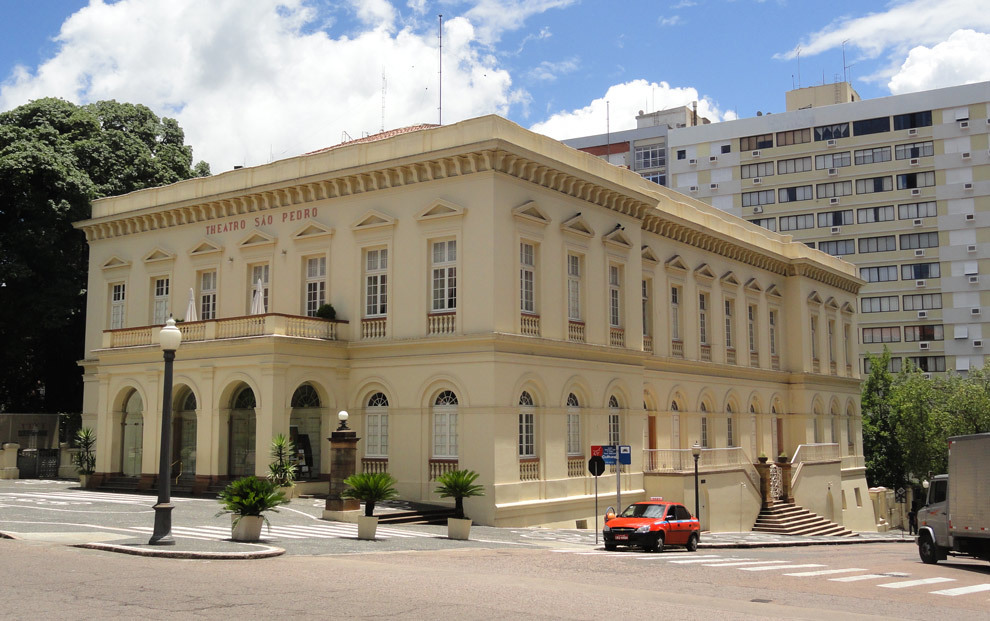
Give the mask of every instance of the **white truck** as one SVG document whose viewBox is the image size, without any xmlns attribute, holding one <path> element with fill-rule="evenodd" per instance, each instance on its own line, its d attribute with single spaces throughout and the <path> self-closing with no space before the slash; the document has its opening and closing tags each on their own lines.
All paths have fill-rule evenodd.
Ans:
<svg viewBox="0 0 990 621">
<path fill-rule="evenodd" d="M 948 557 L 950 553 L 990 560 L 990 433 L 953 437 L 948 439 L 948 474 L 935 476 L 929 486 L 926 504 L 917 511 L 918 527 L 917 542 L 923 563 L 933 564 Z"/>
</svg>

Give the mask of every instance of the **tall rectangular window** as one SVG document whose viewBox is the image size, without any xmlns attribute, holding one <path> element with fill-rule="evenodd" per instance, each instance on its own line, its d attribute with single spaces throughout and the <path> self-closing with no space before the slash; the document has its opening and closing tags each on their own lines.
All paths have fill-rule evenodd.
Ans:
<svg viewBox="0 0 990 621">
<path fill-rule="evenodd" d="M 829 361 L 833 364 L 836 360 L 835 356 L 834 327 L 834 321 L 829 320 L 827 326 L 828 351 L 829 357 Z"/>
<path fill-rule="evenodd" d="M 734 348 L 732 324 L 734 317 L 734 301 L 727 299 L 724 301 L 725 323 L 725 344 L 726 348 Z"/>
<path fill-rule="evenodd" d="M 749 305 L 747 309 L 747 316 L 749 349 L 751 353 L 757 351 L 756 320 L 756 314 L 757 310 L 755 305 Z"/>
<path fill-rule="evenodd" d="M 608 439 L 610 445 L 618 445 L 620 442 L 620 417 L 617 411 L 609 412 L 608 423 Z"/>
<path fill-rule="evenodd" d="M 200 315 L 199 319 L 204 321 L 216 319 L 217 289 L 217 272 L 214 270 L 200 273 Z"/>
<path fill-rule="evenodd" d="M 567 449 L 568 455 L 583 455 L 582 450 L 580 432 L 580 414 L 577 408 L 569 408 L 567 415 Z"/>
<path fill-rule="evenodd" d="M 680 340 L 681 337 L 679 329 L 680 321 L 680 309 L 679 305 L 680 291 L 680 287 L 671 287 L 671 317 L 670 321 L 671 329 L 671 336 L 672 340 Z"/>
<path fill-rule="evenodd" d="M 385 248 L 366 250 L 365 271 L 365 317 L 382 317 L 387 315 L 388 303 L 388 250 Z"/>
<path fill-rule="evenodd" d="M 734 447 L 735 443 L 732 414 L 729 413 L 726 420 L 727 442 L 727 447 Z"/>
<path fill-rule="evenodd" d="M 270 270 L 268 264 L 252 266 L 251 280 L 249 290 L 249 298 L 248 303 L 250 308 L 257 285 L 260 279 L 262 287 L 262 299 L 265 311 L 270 311 L 269 298 L 269 292 L 270 280 L 269 282 Z"/>
<path fill-rule="evenodd" d="M 457 291 L 456 286 L 457 281 L 456 274 L 456 239 L 446 241 L 432 243 L 432 308 L 433 312 L 456 310 Z"/>
<path fill-rule="evenodd" d="M 769 325 L 770 351 L 771 355 L 777 355 L 777 311 L 769 311 Z"/>
<path fill-rule="evenodd" d="M 307 259 L 306 266 L 306 315 L 311 317 L 316 315 L 317 310 L 325 303 L 326 297 L 326 257 L 315 257 Z"/>
<path fill-rule="evenodd" d="M 518 456 L 522 458 L 530 458 L 535 456 L 535 434 L 534 413 L 528 409 L 518 414 L 519 423 L 518 444 Z"/>
<path fill-rule="evenodd" d="M 528 243 L 522 242 L 520 245 L 520 311 L 528 313 L 535 313 L 535 249 L 533 245 Z"/>
<path fill-rule="evenodd" d="M 649 296 L 651 281 L 645 279 L 641 281 L 642 292 L 641 290 L 642 302 L 642 317 L 643 333 L 645 337 L 651 334 L 650 325 L 650 301 Z"/>
<path fill-rule="evenodd" d="M 708 344 L 708 294 L 702 293 L 699 296 L 699 336 L 701 344 Z"/>
<path fill-rule="evenodd" d="M 621 327 L 621 278 L 620 267 L 613 265 L 609 265 L 609 319 L 611 327 Z"/>
<path fill-rule="evenodd" d="M 388 457 L 388 407 L 374 406 L 376 407 L 369 407 L 365 410 L 367 438 L 365 440 L 365 455 L 368 457 Z"/>
<path fill-rule="evenodd" d="M 568 319 L 574 321 L 580 321 L 582 316 L 581 313 L 581 258 L 577 255 L 567 254 L 567 291 Z"/>
<path fill-rule="evenodd" d="M 168 316 L 169 284 L 169 277 L 160 277 L 153 280 L 153 325 L 159 325 L 164 324 Z"/>
<path fill-rule="evenodd" d="M 457 410 L 457 406 L 435 406 L 433 410 L 434 426 L 434 458 L 458 458 Z"/>
<path fill-rule="evenodd" d="M 125 317 L 126 287 L 124 283 L 116 283 L 111 285 L 110 324 L 110 329 L 120 329 L 124 327 L 125 323 Z"/>
<path fill-rule="evenodd" d="M 811 343 L 811 351 L 812 357 L 816 359 L 818 358 L 817 331 L 817 317 L 812 316 L 810 321 Z"/>
</svg>

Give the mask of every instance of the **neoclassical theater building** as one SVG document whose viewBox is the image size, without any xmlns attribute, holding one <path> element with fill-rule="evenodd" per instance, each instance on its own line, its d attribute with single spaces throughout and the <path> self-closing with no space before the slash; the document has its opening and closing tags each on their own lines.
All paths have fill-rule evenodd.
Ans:
<svg viewBox="0 0 990 621">
<path fill-rule="evenodd" d="M 130 476 L 149 486 L 157 473 L 164 367 L 157 334 L 171 313 L 184 335 L 175 359 L 173 475 L 200 490 L 232 477 L 266 473 L 272 436 L 282 432 L 296 439 L 303 489 L 326 491 L 330 463 L 328 438 L 342 409 L 360 436 L 358 470 L 391 472 L 403 499 L 437 503 L 434 478 L 448 469 L 465 468 L 479 472 L 487 494 L 466 503 L 475 522 L 494 525 L 574 525 L 595 515 L 594 483 L 587 466 L 591 445 L 631 445 L 632 463 L 621 471 L 623 503 L 658 494 L 694 506 L 694 443 L 701 445 L 699 502 L 706 529 L 749 530 L 762 506 L 757 457 L 787 454 L 794 498 L 799 504 L 853 530 L 875 529 L 863 466 L 856 337 L 856 294 L 862 283 L 850 265 L 492 115 L 445 126 L 421 126 L 388 132 L 294 158 L 93 202 L 92 219 L 77 223 L 90 244 L 83 419 L 97 434 L 97 482 Z M 602 507 L 615 501 L 615 476 L 599 478 Z M 337 312 L 334 320 L 315 316 L 325 303 Z"/>
</svg>

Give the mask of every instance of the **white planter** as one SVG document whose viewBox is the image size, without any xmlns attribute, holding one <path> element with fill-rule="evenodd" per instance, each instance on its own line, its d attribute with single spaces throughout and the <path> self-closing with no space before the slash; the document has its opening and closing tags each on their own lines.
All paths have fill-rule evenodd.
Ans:
<svg viewBox="0 0 990 621">
<path fill-rule="evenodd" d="M 358 538 L 362 540 L 375 540 L 377 527 L 379 518 L 374 516 L 370 517 L 362 515 L 358 517 Z"/>
<path fill-rule="evenodd" d="M 468 540 L 469 538 L 471 523 L 473 522 L 469 519 L 448 518 L 448 539 L 464 540 Z"/>
<path fill-rule="evenodd" d="M 259 540 L 264 521 L 263 516 L 242 516 L 232 527 L 232 539 L 235 541 L 242 541 L 251 542 Z"/>
<path fill-rule="evenodd" d="M 92 475 L 86 474 L 79 474 L 80 487 L 84 489 L 88 488 L 90 479 Z"/>
</svg>

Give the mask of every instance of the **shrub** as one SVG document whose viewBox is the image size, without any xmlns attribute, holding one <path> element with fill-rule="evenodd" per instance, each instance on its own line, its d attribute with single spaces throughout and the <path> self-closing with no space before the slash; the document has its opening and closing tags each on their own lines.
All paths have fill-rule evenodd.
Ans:
<svg viewBox="0 0 990 621">
<path fill-rule="evenodd" d="M 371 517 L 376 503 L 397 497 L 399 493 L 393 488 L 397 480 L 388 473 L 362 473 L 352 475 L 344 480 L 344 484 L 350 487 L 342 492 L 341 497 L 355 499 L 365 503 L 365 516 Z"/>
<path fill-rule="evenodd" d="M 273 482 L 276 486 L 283 487 L 287 487 L 293 485 L 296 473 L 296 465 L 290 461 L 295 450 L 294 443 L 282 433 L 275 435 L 271 445 L 271 457 L 275 460 L 267 466 L 269 467 L 268 479 Z"/>
<path fill-rule="evenodd" d="M 82 475 L 92 475 L 95 471 L 95 434 L 91 428 L 82 428 L 76 432 L 76 444 L 80 451 L 74 457 L 75 464 L 78 466 L 78 473 Z"/>
<path fill-rule="evenodd" d="M 316 317 L 331 320 L 331 321 L 336 319 L 336 311 L 332 305 L 328 304 L 324 304 L 317 308 Z"/>
<path fill-rule="evenodd" d="M 284 495 L 272 481 L 251 476 L 235 480 L 228 484 L 217 496 L 222 508 L 216 515 L 235 514 L 234 526 L 243 516 L 261 516 L 270 529 L 270 525 L 264 513 L 268 511 L 278 512 L 276 507 L 288 502 Z"/>
<path fill-rule="evenodd" d="M 473 483 L 480 476 L 476 472 L 468 470 L 457 470 L 444 473 L 437 478 L 438 485 L 435 491 L 443 498 L 453 497 L 455 501 L 456 518 L 464 519 L 463 498 L 480 496 L 484 496 L 484 486 Z"/>
</svg>

